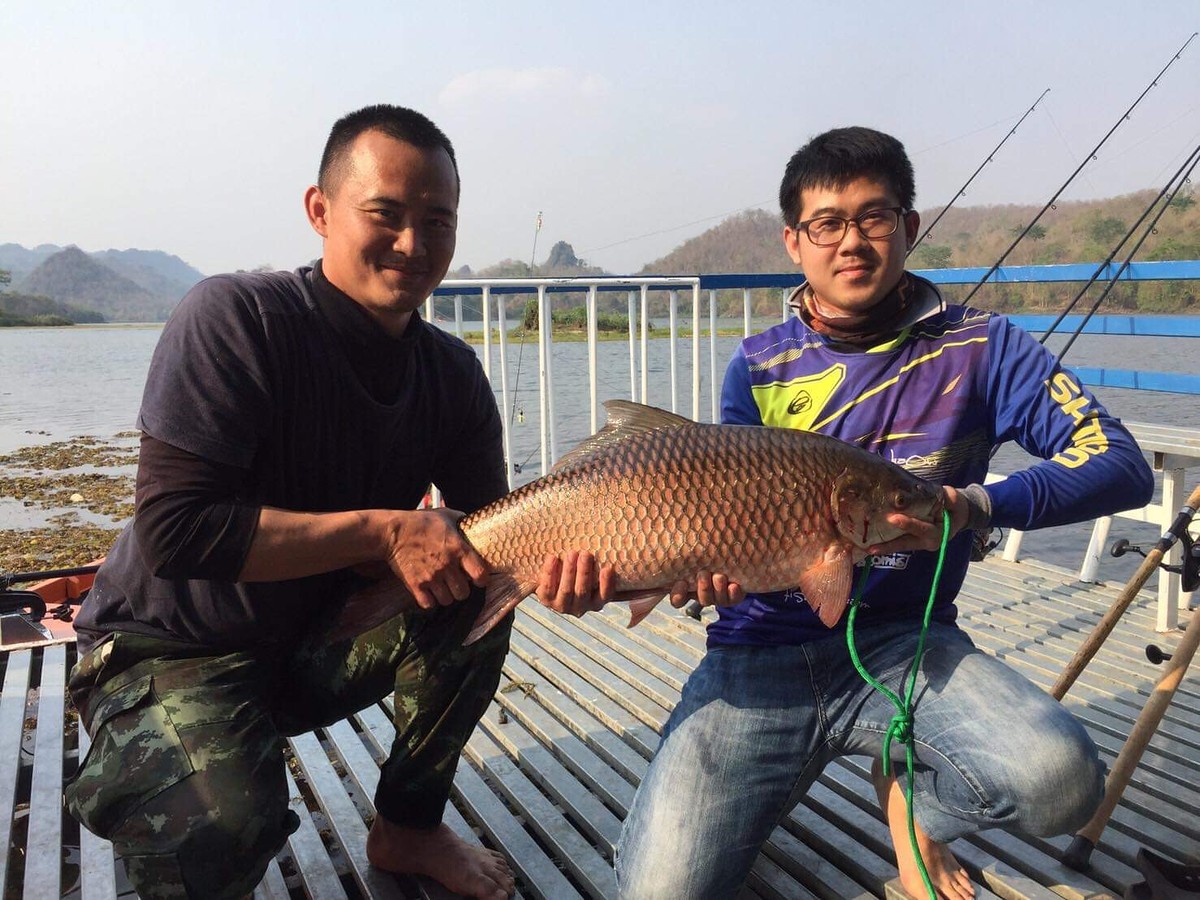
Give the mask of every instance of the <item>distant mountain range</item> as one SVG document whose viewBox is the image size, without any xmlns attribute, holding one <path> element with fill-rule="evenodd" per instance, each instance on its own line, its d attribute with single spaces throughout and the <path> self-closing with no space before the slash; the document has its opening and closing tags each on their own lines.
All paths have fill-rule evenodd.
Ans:
<svg viewBox="0 0 1200 900">
<path fill-rule="evenodd" d="M 75 321 L 95 321 L 97 316 L 108 322 L 143 322 L 164 321 L 179 300 L 204 275 L 177 257 L 161 251 L 111 249 L 88 254 L 74 246 L 64 247 L 48 244 L 29 249 L 17 244 L 0 244 L 0 269 L 10 272 L 11 282 L 0 295 L 0 311 L 20 316 L 19 304 L 27 316 L 33 314 L 34 299 L 48 300 L 55 308 L 43 307 L 42 315 L 59 315 Z"/>
<path fill-rule="evenodd" d="M 173 255 L 154 250 L 108 250 L 88 254 L 76 248 L 45 244 L 31 249 L 10 243 L 0 245 L 0 269 L 11 272 L 11 285 L 0 284 L 0 325 L 8 318 L 53 317 L 64 320 L 125 322 L 162 321 L 203 274 Z M 1101 261 L 1156 196 L 1152 190 L 1101 200 L 1060 202 L 1039 221 L 1007 260 L 1011 265 Z M 754 208 L 730 217 L 643 267 L 639 274 L 686 275 L 705 273 L 785 272 L 795 269 L 781 241 L 782 224 L 777 214 Z M 908 261 L 912 269 L 991 265 L 1038 211 L 1038 206 L 997 205 L 951 209 Z M 1190 190 L 1176 197 L 1137 256 L 1138 260 L 1200 259 L 1200 205 Z M 1107 302 L 1109 308 L 1154 312 L 1198 312 L 1200 308 L 1195 282 L 1121 284 Z M 570 243 L 558 241 L 540 266 L 508 259 L 475 272 L 463 265 L 450 277 L 567 276 L 593 277 L 607 273 L 577 257 Z M 1059 309 L 1079 287 L 1071 284 L 1014 286 L 999 284 L 981 290 L 975 303 L 1003 311 Z M 754 291 L 755 311 L 778 312 L 778 297 L 769 290 Z M 741 315 L 741 291 L 721 292 L 722 314 Z M 624 310 L 625 297 L 613 294 L 602 297 L 601 309 Z M 453 317 L 453 298 L 438 298 L 437 316 Z M 582 295 L 555 295 L 555 305 L 580 305 Z M 932 221 L 939 209 L 924 210 L 922 223 Z M 656 297 L 651 311 L 657 316 L 666 300 Z M 951 299 L 964 292 L 952 287 L 945 292 Z M 477 305 L 468 299 L 468 314 L 478 314 Z"/>
</svg>

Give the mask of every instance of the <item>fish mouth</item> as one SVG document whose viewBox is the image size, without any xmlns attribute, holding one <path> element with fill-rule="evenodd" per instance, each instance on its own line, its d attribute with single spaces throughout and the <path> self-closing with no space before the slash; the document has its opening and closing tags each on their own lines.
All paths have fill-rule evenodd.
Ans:
<svg viewBox="0 0 1200 900">
<path fill-rule="evenodd" d="M 930 520 L 936 524 L 942 519 L 945 511 L 945 495 L 943 491 L 938 491 L 933 498 L 928 513 Z"/>
</svg>

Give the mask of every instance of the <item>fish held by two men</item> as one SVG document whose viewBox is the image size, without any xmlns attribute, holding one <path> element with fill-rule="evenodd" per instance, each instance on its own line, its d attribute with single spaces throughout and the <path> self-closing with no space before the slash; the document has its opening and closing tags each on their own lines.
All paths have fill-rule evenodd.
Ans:
<svg viewBox="0 0 1200 900">
<path fill-rule="evenodd" d="M 535 590 L 546 554 L 562 556 L 572 550 L 592 550 L 599 566 L 613 565 L 619 599 L 631 600 L 631 627 L 645 617 L 678 580 L 693 581 L 700 570 L 723 573 L 751 593 L 799 587 L 824 624 L 833 627 L 848 605 L 854 565 L 866 556 L 866 549 L 902 534 L 886 517 L 894 511 L 932 522 L 942 515 L 942 490 L 875 454 L 828 436 L 782 428 L 701 424 L 669 412 L 627 401 L 607 400 L 608 424 L 561 459 L 552 471 L 459 521 L 462 532 L 491 568 L 484 607 L 465 643 L 476 641 Z M 396 589 L 397 581 L 364 589 L 375 597 Z"/>
</svg>

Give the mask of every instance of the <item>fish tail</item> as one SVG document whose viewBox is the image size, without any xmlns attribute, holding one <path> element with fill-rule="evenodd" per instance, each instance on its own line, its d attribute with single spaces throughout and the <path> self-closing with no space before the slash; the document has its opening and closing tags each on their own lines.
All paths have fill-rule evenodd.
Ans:
<svg viewBox="0 0 1200 900">
<path fill-rule="evenodd" d="M 463 644 L 470 645 L 485 635 L 527 596 L 534 592 L 535 584 L 519 582 L 513 575 L 506 573 L 493 573 L 489 578 L 485 590 L 485 598 L 483 606 Z"/>
</svg>

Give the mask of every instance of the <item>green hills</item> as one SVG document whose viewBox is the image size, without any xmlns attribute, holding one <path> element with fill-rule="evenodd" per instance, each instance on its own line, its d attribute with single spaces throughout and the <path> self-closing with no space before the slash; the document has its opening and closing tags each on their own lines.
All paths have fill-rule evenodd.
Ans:
<svg viewBox="0 0 1200 900">
<path fill-rule="evenodd" d="M 29 249 L 12 243 L 0 245 L 0 272 L 6 273 L 6 283 L 0 283 L 0 324 L 67 324 L 81 322 L 163 322 L 180 299 L 204 275 L 174 256 L 158 251 L 112 249 L 89 254 L 76 247 L 45 244 Z"/>
<path fill-rule="evenodd" d="M 78 249 L 47 244 L 32 248 L 0 243 L 0 324 L 46 324 L 93 321 L 140 322 L 164 320 L 177 302 L 203 275 L 177 257 L 160 251 L 109 250 L 88 254 Z M 1157 192 L 1148 190 L 1107 199 L 1059 202 L 1038 221 L 1005 261 L 1009 265 L 1102 262 L 1153 202 Z M 782 224 L 777 214 L 752 208 L 727 218 L 640 269 L 640 275 L 692 275 L 702 273 L 789 272 L 795 270 L 782 245 Z M 1040 211 L 1040 205 L 991 205 L 950 209 L 908 260 L 912 269 L 991 266 Z M 1200 206 L 1192 191 L 1174 198 L 1135 257 L 1136 261 L 1200 259 Z M 1104 310 L 1155 313 L 1200 313 L 1200 282 L 1123 282 L 1106 298 Z M 544 263 L 534 266 L 511 258 L 474 272 L 464 265 L 450 277 L 593 277 L 609 273 L 578 258 L 570 243 L 561 240 L 551 247 Z M 983 287 L 971 302 L 1003 312 L 1061 310 L 1078 292 L 1080 285 L 1000 285 Z M 779 313 L 779 291 L 757 290 L 752 295 L 755 314 L 772 315 Z M 741 291 L 719 292 L 720 315 L 741 316 Z M 603 312 L 624 312 L 625 294 L 603 294 L 599 305 Z M 580 306 L 583 294 L 555 295 L 555 307 Z M 453 317 L 452 298 L 437 299 L 437 315 Z M 651 315 L 663 315 L 667 298 L 653 294 Z M 960 300 L 971 288 L 967 286 L 946 288 L 947 297 Z M 922 211 L 922 231 L 941 211 L 936 207 Z M 1140 227 L 1116 258 L 1119 263 L 1142 232 Z M 467 316 L 478 316 L 478 301 L 467 301 Z"/>
</svg>

